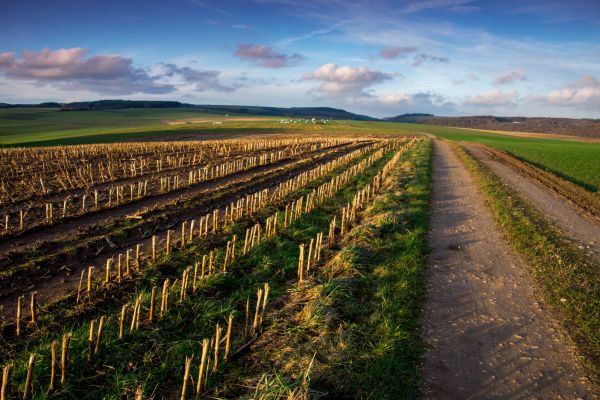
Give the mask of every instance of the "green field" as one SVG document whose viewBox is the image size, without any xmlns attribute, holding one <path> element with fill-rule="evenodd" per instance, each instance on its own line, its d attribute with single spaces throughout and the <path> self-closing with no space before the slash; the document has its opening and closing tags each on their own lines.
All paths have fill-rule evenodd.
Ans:
<svg viewBox="0 0 600 400">
<path fill-rule="evenodd" d="M 279 117 L 269 121 L 227 121 L 227 117 L 207 114 L 190 109 L 130 109 L 62 112 L 51 109 L 1 109 L 0 114 L 0 146 L 26 146 L 109 142 L 150 138 L 164 139 L 173 138 L 234 138 L 249 134 L 292 133 L 349 134 L 393 134 L 415 132 L 427 132 L 448 140 L 478 142 L 498 148 L 579 185 L 593 192 L 598 192 L 600 185 L 600 144 L 561 140 L 557 139 L 523 138 L 487 132 L 455 128 L 414 124 L 341 120 L 320 124 L 279 124 Z M 174 126 L 167 124 L 167 121 L 197 118 L 214 117 L 224 122 L 220 126 L 209 123 L 191 123 Z"/>
<path fill-rule="evenodd" d="M 221 115 L 213 115 L 200 112 L 190 109 L 123 109 L 92 111 L 78 111 L 64 112 L 54 109 L 0 109 L 0 145 L 46 145 L 92 143 L 109 142 L 134 138 L 152 137 L 198 130 L 189 128 L 199 124 L 191 124 L 175 126 L 168 125 L 167 121 L 209 117 L 227 118 Z M 213 128 L 212 123 L 203 123 L 205 127 Z"/>
</svg>

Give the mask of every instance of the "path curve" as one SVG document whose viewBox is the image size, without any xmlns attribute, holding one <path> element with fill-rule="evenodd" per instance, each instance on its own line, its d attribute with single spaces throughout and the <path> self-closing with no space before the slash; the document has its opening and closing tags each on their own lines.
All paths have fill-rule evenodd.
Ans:
<svg viewBox="0 0 600 400">
<path fill-rule="evenodd" d="M 433 185 L 429 239 L 431 248 L 423 321 L 425 342 L 427 346 L 424 365 L 424 394 L 427 399 L 598 399 L 598 390 L 587 378 L 573 350 L 574 346 L 559 324 L 537 300 L 533 283 L 525 268 L 504 240 L 482 198 L 476 191 L 473 180 L 447 143 L 435 139 L 433 158 Z"/>
<path fill-rule="evenodd" d="M 584 217 L 570 204 L 551 191 L 542 184 L 521 174 L 513 168 L 495 159 L 480 147 L 467 145 L 469 153 L 491 168 L 493 172 L 528 199 L 570 237 L 594 256 L 600 261 L 600 223 Z"/>
</svg>

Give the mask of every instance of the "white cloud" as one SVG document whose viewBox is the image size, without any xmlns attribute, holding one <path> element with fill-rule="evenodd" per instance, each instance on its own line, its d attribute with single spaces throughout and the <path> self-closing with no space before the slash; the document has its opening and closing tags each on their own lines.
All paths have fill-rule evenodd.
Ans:
<svg viewBox="0 0 600 400">
<path fill-rule="evenodd" d="M 312 80 L 321 81 L 322 83 L 317 89 L 322 93 L 331 96 L 343 95 L 364 96 L 368 96 L 366 89 L 378 83 L 393 79 L 392 75 L 376 70 L 371 70 L 365 67 L 338 66 L 337 64 L 330 63 L 322 66 L 313 72 L 307 73 L 303 76 L 303 80 Z"/>
<path fill-rule="evenodd" d="M 546 96 L 546 101 L 552 105 L 579 107 L 587 109 L 600 107 L 600 81 L 592 75 L 585 75 L 580 80 L 568 84 L 560 89 L 552 91 Z"/>
</svg>

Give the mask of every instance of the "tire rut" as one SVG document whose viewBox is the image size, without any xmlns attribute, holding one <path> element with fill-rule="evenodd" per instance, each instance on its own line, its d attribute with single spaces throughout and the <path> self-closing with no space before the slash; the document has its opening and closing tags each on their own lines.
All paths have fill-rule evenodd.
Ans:
<svg viewBox="0 0 600 400">
<path fill-rule="evenodd" d="M 557 226 L 571 238 L 576 241 L 581 249 L 585 249 L 600 261 L 600 223 L 584 217 L 575 207 L 551 191 L 542 184 L 531 178 L 525 176 L 513 168 L 494 158 L 483 149 L 476 146 L 467 146 L 469 153 L 487 166 L 505 182 L 527 198 Z"/>
</svg>

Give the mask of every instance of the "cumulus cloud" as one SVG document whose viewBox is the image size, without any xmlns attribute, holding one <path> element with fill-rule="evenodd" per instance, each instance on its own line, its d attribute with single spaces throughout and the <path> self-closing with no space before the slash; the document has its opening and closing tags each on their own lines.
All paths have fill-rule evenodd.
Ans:
<svg viewBox="0 0 600 400">
<path fill-rule="evenodd" d="M 429 54 L 423 53 L 421 53 L 413 58 L 412 65 L 415 66 L 420 66 L 426 63 L 448 63 L 449 59 L 448 58 L 435 56 Z"/>
<path fill-rule="evenodd" d="M 369 96 L 366 89 L 373 85 L 389 80 L 393 79 L 392 75 L 376 70 L 371 70 L 365 67 L 361 67 L 339 66 L 333 63 L 329 63 L 324 65 L 312 72 L 308 73 L 303 76 L 303 80 L 312 80 L 321 81 L 322 83 L 317 89 L 324 94 L 333 96 L 338 95 Z"/>
<path fill-rule="evenodd" d="M 230 92 L 235 90 L 242 85 L 225 86 L 219 80 L 220 71 L 210 70 L 199 70 L 186 66 L 181 67 L 174 64 L 162 64 L 163 73 L 162 73 L 161 77 L 178 78 L 184 81 L 184 82 L 193 86 L 195 91 L 199 91 L 212 90 L 224 92 Z"/>
<path fill-rule="evenodd" d="M 505 92 L 495 89 L 474 96 L 466 97 L 465 104 L 469 105 L 485 107 L 504 106 L 508 106 L 515 105 L 515 102 L 518 96 L 518 91 Z"/>
<path fill-rule="evenodd" d="M 411 103 L 413 99 L 413 95 L 403 92 L 398 92 L 400 93 L 389 94 L 377 96 L 375 100 L 382 103 L 390 105 L 395 105 L 403 103 Z"/>
<path fill-rule="evenodd" d="M 395 59 L 401 55 L 403 55 L 414 52 L 418 49 L 414 47 L 388 47 L 380 50 L 379 54 L 382 58 L 391 59 Z"/>
<path fill-rule="evenodd" d="M 292 65 L 302 60 L 303 56 L 296 53 L 289 55 L 277 52 L 273 48 L 264 45 L 246 44 L 240 44 L 234 53 L 235 56 L 241 59 L 246 60 L 264 67 L 271 68 L 280 68 Z"/>
<path fill-rule="evenodd" d="M 497 84 L 507 84 L 519 81 L 523 81 L 527 80 L 527 76 L 526 72 L 522 69 L 516 70 L 508 70 L 496 76 L 494 83 Z"/>
<path fill-rule="evenodd" d="M 39 85 L 50 85 L 59 89 L 74 90 L 86 90 L 101 94 L 126 95 L 138 93 L 143 94 L 165 94 L 172 93 L 183 87 L 197 91 L 211 90 L 229 92 L 236 89 L 241 85 L 225 86 L 219 80 L 220 71 L 206 71 L 194 69 L 186 66 L 182 67 L 172 64 L 159 64 L 149 69 L 134 66 L 132 59 L 116 55 L 105 55 L 87 56 L 89 50 L 82 48 L 56 49 L 44 49 L 38 52 L 24 51 L 21 56 L 11 53 L 0 53 L 0 74 L 10 79 L 26 81 Z"/>
<path fill-rule="evenodd" d="M 600 81 L 595 77 L 591 75 L 586 75 L 577 81 L 569 83 L 560 89 L 552 91 L 546 96 L 545 100 L 550 104 L 554 105 L 578 107 L 588 109 L 600 107 Z"/>
<path fill-rule="evenodd" d="M 30 81 L 40 84 L 51 84 L 69 89 L 85 89 L 104 94 L 124 94 L 141 93 L 160 94 L 173 92 L 176 88 L 170 84 L 158 82 L 143 68 L 134 67 L 132 59 L 116 55 L 101 55 L 86 57 L 89 51 L 83 48 L 56 49 L 55 50 L 45 49 L 38 52 L 32 51 L 24 51 L 20 57 L 13 53 L 0 53 L 0 73 L 9 78 Z"/>
</svg>

